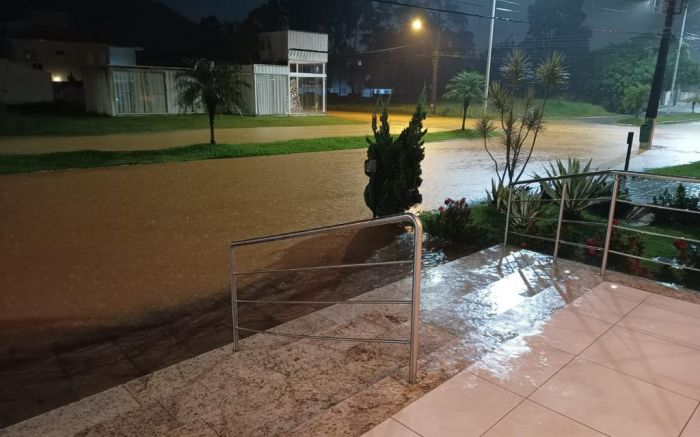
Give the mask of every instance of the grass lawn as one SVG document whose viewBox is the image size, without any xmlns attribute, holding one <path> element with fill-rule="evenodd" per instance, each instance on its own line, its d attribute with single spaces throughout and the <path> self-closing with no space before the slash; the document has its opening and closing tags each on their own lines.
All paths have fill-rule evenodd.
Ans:
<svg viewBox="0 0 700 437">
<path fill-rule="evenodd" d="M 190 129 L 208 129 L 208 116 L 204 114 L 162 115 L 113 117 L 81 114 L 71 114 L 65 115 L 41 113 L 29 113 L 8 111 L 0 115 L 0 136 L 5 135 L 99 135 L 119 133 L 156 132 Z M 352 124 L 357 124 L 357 122 L 331 116 L 260 116 L 218 115 L 215 122 L 217 128 L 277 127 L 290 126 L 306 126 Z"/>
<path fill-rule="evenodd" d="M 700 240 L 700 227 L 696 226 L 675 224 L 677 225 L 667 224 L 669 225 L 648 225 L 639 228 L 640 230 L 662 234 L 671 235 L 674 237 L 662 237 L 631 232 L 624 232 L 625 234 L 636 235 L 640 240 L 644 247 L 644 256 L 652 258 L 661 256 L 672 257 L 676 255 L 677 251 L 673 245 L 674 241 L 678 238 L 684 237 L 696 240 Z M 625 222 L 621 224 L 627 226 Z"/>
<path fill-rule="evenodd" d="M 689 164 L 659 168 L 655 168 L 647 170 L 647 172 L 656 174 L 672 176 L 685 177 L 691 177 L 700 178 L 700 160 Z"/>
<path fill-rule="evenodd" d="M 677 114 L 665 115 L 659 115 L 657 119 L 657 124 L 676 123 L 700 121 L 700 113 L 675 113 Z M 641 115 L 639 118 L 629 117 L 623 118 L 617 121 L 620 124 L 640 126 L 644 121 L 644 119 Z"/>
<path fill-rule="evenodd" d="M 614 115 L 609 112 L 600 106 L 585 102 L 573 101 L 558 99 L 548 101 L 545 110 L 546 117 L 553 118 L 561 118 Z M 370 112 L 376 109 L 375 101 L 364 100 L 356 102 L 343 102 L 329 103 L 328 110 L 345 111 Z M 461 108 L 460 104 L 452 102 L 438 102 L 436 115 L 440 116 L 455 117 L 461 117 Z M 415 104 L 398 104 L 394 103 L 389 106 L 390 113 L 403 114 L 412 114 L 415 108 Z M 468 111 L 469 118 L 477 118 L 481 116 L 482 112 L 482 106 L 479 102 L 471 105 Z"/>
<path fill-rule="evenodd" d="M 337 137 L 294 140 L 265 143 L 239 144 L 198 144 L 189 146 L 152 150 L 130 151 L 96 151 L 92 150 L 22 155 L 0 155 L 0 174 L 21 173 L 26 172 L 75 168 L 85 168 L 186 161 L 285 154 L 367 148 L 367 144 L 364 137 L 355 136 L 353 137 Z M 455 130 L 425 134 L 425 141 L 430 142 L 460 139 L 470 139 L 479 138 L 478 132 Z"/>
</svg>

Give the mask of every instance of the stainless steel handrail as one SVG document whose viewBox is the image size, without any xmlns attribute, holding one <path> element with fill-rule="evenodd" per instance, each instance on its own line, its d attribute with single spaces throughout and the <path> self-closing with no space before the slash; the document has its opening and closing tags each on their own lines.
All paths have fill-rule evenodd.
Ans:
<svg viewBox="0 0 700 437">
<path fill-rule="evenodd" d="M 406 213 L 372 220 L 365 220 L 258 238 L 237 241 L 230 244 L 229 251 L 230 284 L 232 300 L 233 334 L 233 351 L 239 351 L 239 331 L 308 339 L 409 344 L 409 383 L 415 383 L 417 379 L 417 364 L 419 348 L 420 292 L 423 226 L 419 218 L 413 214 Z M 236 249 L 240 247 L 323 234 L 335 231 L 343 231 L 405 222 L 410 222 L 414 230 L 414 248 L 411 260 L 406 260 L 382 262 L 352 263 L 282 269 L 265 269 L 249 271 L 236 271 Z M 279 301 L 238 299 L 237 277 L 243 275 L 266 274 L 288 272 L 313 271 L 334 269 L 409 264 L 413 263 L 411 298 L 405 301 L 399 300 L 307 301 Z M 358 338 L 305 335 L 256 330 L 239 326 L 239 303 L 329 305 L 333 304 L 402 305 L 411 305 L 410 328 L 410 339 Z"/>
<path fill-rule="evenodd" d="M 554 243 L 553 263 L 557 263 L 560 244 L 570 245 L 592 249 L 604 252 L 601 267 L 601 276 L 606 276 L 608 256 L 611 253 L 656 263 L 694 271 L 700 271 L 696 268 L 682 265 L 674 265 L 663 261 L 620 252 L 611 249 L 610 246 L 613 228 L 631 232 L 635 232 L 662 237 L 681 239 L 692 242 L 699 242 L 697 240 L 671 235 L 620 226 L 614 223 L 615 210 L 617 203 L 624 203 L 636 206 L 669 210 L 685 213 L 700 214 L 700 211 L 696 211 L 658 205 L 637 203 L 618 198 L 622 177 L 633 177 L 700 184 L 700 179 L 688 177 L 680 177 L 629 171 L 611 170 L 598 171 L 517 181 L 509 185 L 509 190 L 503 248 L 499 268 L 506 256 L 506 250 L 509 233 L 529 238 L 533 238 Z M 512 194 L 515 186 L 534 184 L 559 180 L 572 179 L 578 177 L 613 176 L 614 179 L 607 224 L 590 222 L 590 224 L 607 226 L 603 248 L 585 245 L 578 243 L 561 240 L 561 231 L 562 223 L 576 223 L 583 224 L 584 222 L 563 219 L 563 212 L 566 200 L 576 200 L 567 197 L 567 184 L 562 185 L 562 191 L 560 199 L 545 199 L 551 201 L 560 201 L 560 207 L 555 238 L 532 235 L 513 231 L 509 231 L 511 212 L 511 206 L 513 202 L 542 201 L 542 199 L 524 199 L 512 200 Z M 598 198 L 593 200 L 602 201 L 606 198 Z"/>
</svg>

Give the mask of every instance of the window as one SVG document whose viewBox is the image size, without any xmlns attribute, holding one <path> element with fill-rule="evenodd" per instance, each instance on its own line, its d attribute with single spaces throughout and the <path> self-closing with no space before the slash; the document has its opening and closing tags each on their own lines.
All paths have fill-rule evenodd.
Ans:
<svg viewBox="0 0 700 437">
<path fill-rule="evenodd" d="M 301 73 L 322 74 L 323 74 L 323 64 L 298 64 L 298 72 Z"/>
</svg>

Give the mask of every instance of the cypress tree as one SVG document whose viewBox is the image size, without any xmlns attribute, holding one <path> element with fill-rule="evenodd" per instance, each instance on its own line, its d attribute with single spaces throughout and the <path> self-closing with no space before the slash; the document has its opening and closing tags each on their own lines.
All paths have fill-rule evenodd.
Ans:
<svg viewBox="0 0 700 437">
<path fill-rule="evenodd" d="M 427 130 L 423 129 L 423 121 L 426 117 L 425 106 L 425 90 L 423 90 L 409 124 L 395 140 L 391 135 L 386 104 L 383 106 L 378 128 L 376 112 L 372 117 L 373 140 L 367 137 L 368 146 L 367 159 L 365 166 L 365 172 L 370 177 L 364 193 L 365 202 L 372 212 L 375 218 L 404 212 L 422 201 L 422 196 L 419 191 L 422 180 L 421 162 L 424 158 L 423 138 Z"/>
</svg>

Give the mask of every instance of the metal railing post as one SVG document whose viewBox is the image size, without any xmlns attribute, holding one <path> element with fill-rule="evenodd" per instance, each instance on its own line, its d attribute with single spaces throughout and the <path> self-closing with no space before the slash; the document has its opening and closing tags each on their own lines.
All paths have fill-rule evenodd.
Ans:
<svg viewBox="0 0 700 437">
<path fill-rule="evenodd" d="M 556 264 L 558 260 L 558 255 L 560 244 L 560 240 L 562 224 L 564 210 L 565 208 L 565 202 L 567 194 L 567 184 L 565 180 L 562 185 L 560 208 L 557 227 L 555 240 L 555 244 L 553 258 L 553 263 Z"/>
<path fill-rule="evenodd" d="M 239 331 L 297 338 L 328 340 L 404 344 L 409 346 L 409 360 L 408 379 L 409 383 L 417 382 L 420 324 L 420 296 L 422 261 L 422 248 L 423 228 L 421 220 L 413 214 L 407 213 L 371 220 L 360 221 L 270 236 L 232 242 L 229 247 L 229 259 L 233 328 L 233 351 L 239 351 Z M 405 223 L 407 220 L 414 226 L 414 249 L 412 259 L 380 262 L 351 263 L 280 269 L 255 269 L 247 271 L 236 271 L 235 249 L 239 247 L 322 234 L 333 231 L 355 229 L 388 224 Z M 271 274 L 346 268 L 356 268 L 364 266 L 373 266 L 413 264 L 411 300 L 324 300 L 320 301 L 290 300 L 271 300 L 238 299 L 237 276 L 244 275 Z M 337 304 L 384 305 L 411 305 L 410 324 L 410 339 L 349 337 L 342 337 L 272 332 L 239 326 L 239 303 L 311 305 L 316 304 L 333 305 Z"/>
<path fill-rule="evenodd" d="M 412 287 L 411 323 L 410 342 L 409 373 L 408 382 L 412 384 L 417 383 L 417 375 L 419 348 L 420 309 L 420 294 L 421 280 L 422 258 L 422 244 L 423 230 L 421 221 L 417 219 L 413 219 L 414 229 L 414 251 Z"/>
<path fill-rule="evenodd" d="M 235 267 L 235 248 L 231 247 L 229 252 L 230 282 L 232 306 L 233 339 L 233 351 L 239 351 L 239 334 L 238 323 L 239 319 L 238 308 L 237 283 L 237 279 Z"/>
<path fill-rule="evenodd" d="M 601 276 L 605 277 L 609 252 L 612 233 L 612 228 L 614 220 L 617 198 L 619 187 L 620 175 L 616 173 L 614 175 L 614 180 L 611 198 L 611 203 L 609 213 L 605 242 L 603 252 L 603 256 L 601 268 Z"/>
<path fill-rule="evenodd" d="M 499 271 L 502 267 L 502 264 L 506 254 L 507 243 L 509 226 L 510 215 L 513 190 L 514 189 L 512 184 L 509 184 L 509 191 L 507 209 L 506 220 L 505 224 L 504 239 L 501 257 L 499 261 L 498 267 Z"/>
</svg>

